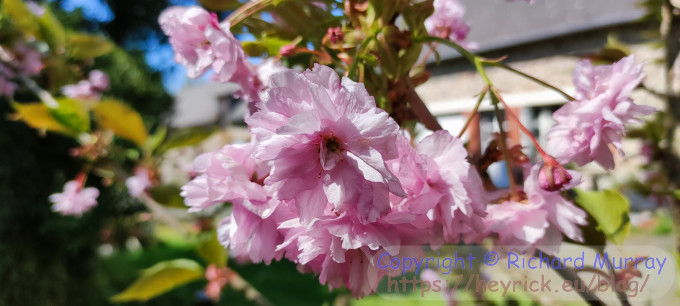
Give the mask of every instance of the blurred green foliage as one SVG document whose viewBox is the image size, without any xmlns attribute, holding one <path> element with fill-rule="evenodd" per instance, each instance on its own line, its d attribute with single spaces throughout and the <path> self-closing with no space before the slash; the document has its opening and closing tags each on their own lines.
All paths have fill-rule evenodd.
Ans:
<svg viewBox="0 0 680 306">
<path fill-rule="evenodd" d="M 93 176 L 88 183 L 100 189 L 99 205 L 81 218 L 63 217 L 51 211 L 48 195 L 61 191 L 65 182 L 72 179 L 80 169 L 80 162 L 69 155 L 69 150 L 78 145 L 73 139 L 52 133 L 42 135 L 22 122 L 6 120 L 13 111 L 8 100 L 0 97 L 0 147 L 4 151 L 0 155 L 0 305 L 106 305 L 110 296 L 121 291 L 137 276 L 138 268 L 146 268 L 158 260 L 158 253 L 150 252 L 148 262 L 139 262 L 123 256 L 126 260 L 111 258 L 101 259 L 97 254 L 97 249 L 105 238 L 111 245 L 124 246 L 126 239 L 138 230 L 130 218 L 144 208 L 128 196 L 126 190 L 105 187 Z M 164 90 L 160 73 L 152 70 L 145 62 L 144 50 L 127 50 L 115 47 L 112 52 L 93 61 L 89 59 L 84 60 L 88 69 L 100 69 L 110 76 L 112 89 L 107 92 L 108 96 L 124 100 L 141 113 L 147 127 L 155 129 L 170 109 L 173 98 Z M 67 32 L 99 29 L 98 33 L 110 37 L 124 37 L 138 26 L 119 24 L 115 27 L 96 28 L 79 12 L 65 13 L 57 5 L 49 4 L 50 8 L 58 20 L 62 22 Z M 47 62 L 46 74 L 53 78 L 37 79 L 38 83 L 60 86 L 77 81 L 54 74 L 60 69 L 78 69 L 76 65 L 64 66 L 58 62 Z M 19 90 L 15 96 L 16 101 L 36 101 L 36 96 Z M 193 304 L 195 291 L 202 285 L 197 284 L 184 295 L 187 304 Z M 156 24 L 157 13 L 150 12 L 145 17 L 148 24 Z M 166 304 L 172 301 L 181 304 L 180 296 L 169 295 Z M 85 75 L 86 71 L 75 71 L 76 75 Z M 49 23 L 50 19 L 42 18 L 41 22 Z"/>
</svg>

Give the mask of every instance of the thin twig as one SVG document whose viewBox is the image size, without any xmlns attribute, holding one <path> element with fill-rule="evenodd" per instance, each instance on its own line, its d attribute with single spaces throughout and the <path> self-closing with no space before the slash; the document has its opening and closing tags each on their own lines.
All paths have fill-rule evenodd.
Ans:
<svg viewBox="0 0 680 306">
<path fill-rule="evenodd" d="M 531 80 L 555 91 L 570 101 L 574 101 L 576 99 L 560 89 L 555 86 L 548 83 L 535 77 L 515 69 L 503 63 L 494 61 L 488 61 L 482 60 L 483 64 L 502 68 L 517 74 Z"/>
<path fill-rule="evenodd" d="M 480 94 L 477 102 L 473 110 L 468 117 L 468 118 L 465 124 L 462 129 L 459 133 L 458 138 L 461 138 L 464 134 L 472 121 L 477 114 L 480 106 L 488 90 L 488 87 L 485 87 L 483 91 Z"/>
</svg>

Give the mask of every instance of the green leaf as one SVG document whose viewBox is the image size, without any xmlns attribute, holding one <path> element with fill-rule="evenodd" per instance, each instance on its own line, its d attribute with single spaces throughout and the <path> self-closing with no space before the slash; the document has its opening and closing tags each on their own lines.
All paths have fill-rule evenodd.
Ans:
<svg viewBox="0 0 680 306">
<path fill-rule="evenodd" d="M 219 243 L 215 229 L 209 233 L 204 233 L 208 235 L 202 235 L 200 239 L 201 241 L 197 249 L 197 253 L 207 262 L 215 265 L 218 267 L 225 267 L 227 263 L 227 259 L 228 255 L 227 250 Z"/>
<path fill-rule="evenodd" d="M 196 248 L 197 242 L 193 238 L 196 236 L 188 236 L 182 233 L 175 228 L 169 226 L 163 225 L 156 225 L 153 232 L 154 238 L 173 248 L 184 249 L 188 250 Z"/>
<path fill-rule="evenodd" d="M 23 0 L 3 0 L 3 7 L 5 12 L 11 17 L 14 24 L 28 36 L 36 35 L 38 33 L 39 29 L 37 18 L 26 5 Z"/>
<path fill-rule="evenodd" d="M 112 302 L 146 301 L 185 284 L 203 278 L 204 270 L 202 266 L 193 260 L 185 259 L 177 259 L 161 262 L 156 264 L 150 268 L 143 271 L 141 276 L 135 282 L 122 292 L 110 298 Z"/>
<path fill-rule="evenodd" d="M 627 199 L 616 190 L 592 191 L 586 191 L 575 189 L 577 196 L 575 200 L 577 204 L 590 214 L 597 223 L 597 229 L 601 231 L 609 240 L 617 244 L 621 244 L 626 237 L 630 229 L 629 215 L 630 211 L 630 205 Z"/>
<path fill-rule="evenodd" d="M 76 59 L 89 59 L 104 55 L 112 51 L 114 46 L 109 40 L 104 37 L 96 35 L 80 34 L 72 34 L 67 37 L 67 45 L 69 52 L 69 56 Z"/>
<path fill-rule="evenodd" d="M 234 10 L 238 8 L 243 4 L 235 0 L 199 0 L 199 3 L 205 8 L 211 11 L 216 11 L 216 12 L 228 10 Z"/>
<path fill-rule="evenodd" d="M 64 46 L 66 41 L 66 36 L 64 28 L 60 21 L 55 17 L 51 10 L 47 7 L 45 7 L 45 11 L 43 15 L 39 18 L 40 32 L 42 38 L 53 48 L 60 48 Z"/>
<path fill-rule="evenodd" d="M 94 111 L 96 115 L 99 125 L 114 132 L 114 134 L 120 137 L 131 141 L 141 147 L 144 145 L 148 137 L 146 129 L 139 113 L 127 105 L 119 101 L 109 99 L 101 101 L 94 106 Z"/>
<path fill-rule="evenodd" d="M 56 109 L 50 109 L 50 112 L 55 119 L 63 125 L 78 133 L 82 132 L 86 132 L 90 130 L 90 117 L 89 112 L 83 101 L 76 99 L 63 97 L 55 99 L 59 105 Z"/>
<path fill-rule="evenodd" d="M 15 118 L 23 121 L 32 128 L 56 132 L 73 136 L 74 132 L 69 128 L 56 120 L 48 108 L 43 103 L 28 103 L 24 104 L 16 103 L 12 103 L 13 108 L 17 111 Z"/>
<path fill-rule="evenodd" d="M 281 47 L 285 45 L 289 44 L 293 41 L 272 37 L 267 37 L 255 41 L 247 42 L 243 42 L 242 45 L 247 55 L 256 57 L 265 54 L 269 56 L 277 56 Z"/>
<path fill-rule="evenodd" d="M 165 139 L 167 135 L 167 129 L 165 126 L 161 126 L 157 131 L 148 138 L 143 147 L 145 150 L 152 151 L 158 148 L 162 143 Z"/>
<path fill-rule="evenodd" d="M 164 152 L 171 149 L 176 148 L 196 145 L 200 143 L 212 135 L 217 129 L 215 128 L 211 128 L 207 129 L 202 127 L 198 127 L 196 128 L 190 128 L 178 130 L 174 131 L 159 148 L 159 152 Z"/>
<path fill-rule="evenodd" d="M 180 194 L 181 190 L 178 186 L 169 184 L 167 185 L 161 185 L 153 187 L 149 190 L 152 198 L 157 202 L 163 205 L 171 207 L 185 208 L 184 201 Z"/>
</svg>

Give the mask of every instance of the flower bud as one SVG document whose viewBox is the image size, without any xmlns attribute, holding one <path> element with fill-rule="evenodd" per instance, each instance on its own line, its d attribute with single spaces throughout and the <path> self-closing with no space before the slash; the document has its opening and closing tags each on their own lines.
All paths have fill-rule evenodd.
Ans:
<svg viewBox="0 0 680 306">
<path fill-rule="evenodd" d="M 297 53 L 297 47 L 293 44 L 286 44 L 288 45 L 281 46 L 279 50 L 280 55 L 283 57 L 291 57 L 296 55 Z"/>
<path fill-rule="evenodd" d="M 344 34 L 341 27 L 332 27 L 327 29 L 327 35 L 332 43 L 336 44 L 343 41 L 344 37 Z"/>
<path fill-rule="evenodd" d="M 539 186 L 543 189 L 547 191 L 556 191 L 562 189 L 564 185 L 568 184 L 571 181 L 572 177 L 564 167 L 552 158 L 545 158 L 545 165 L 541 169 L 538 175 Z"/>
</svg>

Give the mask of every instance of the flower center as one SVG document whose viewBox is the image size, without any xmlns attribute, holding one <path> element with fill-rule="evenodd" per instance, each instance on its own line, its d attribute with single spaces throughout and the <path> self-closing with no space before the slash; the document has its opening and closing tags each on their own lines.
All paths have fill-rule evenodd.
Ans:
<svg viewBox="0 0 680 306">
<path fill-rule="evenodd" d="M 334 136 L 331 136 L 324 139 L 324 144 L 328 151 L 336 153 L 338 153 L 342 151 L 342 145 L 338 138 Z"/>
</svg>

